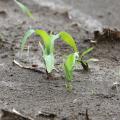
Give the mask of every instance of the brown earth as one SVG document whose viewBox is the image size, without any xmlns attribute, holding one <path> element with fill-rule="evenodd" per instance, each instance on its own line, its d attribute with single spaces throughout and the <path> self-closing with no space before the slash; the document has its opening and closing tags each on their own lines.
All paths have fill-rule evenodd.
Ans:
<svg viewBox="0 0 120 120">
<path fill-rule="evenodd" d="M 70 51 L 69 48 L 62 43 L 60 41 L 56 43 L 56 53 L 58 52 L 56 63 L 57 68 L 61 68 L 58 73 L 54 72 L 53 74 L 57 77 L 48 80 L 46 74 L 40 73 L 34 71 L 21 68 L 14 64 L 13 65 L 13 60 L 17 58 L 17 60 L 21 61 L 20 56 L 20 51 L 19 44 L 20 40 L 23 36 L 26 30 L 31 27 L 35 28 L 38 27 L 42 28 L 48 31 L 50 30 L 56 32 L 64 30 L 70 33 L 77 41 L 80 51 L 82 51 L 91 45 L 89 41 L 89 36 L 90 38 L 94 35 L 82 27 L 80 27 L 78 23 L 69 17 L 67 10 L 63 9 L 58 10 L 50 9 L 50 7 L 40 6 L 33 2 L 23 1 L 32 11 L 37 20 L 33 21 L 28 18 L 23 14 L 21 12 L 15 3 L 11 0 L 0 0 L 0 69 L 0 108 L 5 109 L 12 110 L 13 108 L 19 111 L 25 115 L 25 116 L 29 116 L 38 120 L 87 120 L 85 112 L 88 110 L 89 118 L 92 120 L 119 120 L 120 116 L 120 100 L 119 75 L 118 75 L 120 68 L 120 53 L 119 55 L 120 47 L 120 41 L 102 41 L 95 45 L 95 50 L 89 55 L 96 58 L 100 61 L 95 63 L 90 63 L 90 71 L 85 72 L 80 65 L 76 66 L 74 74 L 73 86 L 74 88 L 71 93 L 67 92 L 65 88 L 65 80 L 63 76 L 63 70 L 59 64 L 63 61 L 60 56 L 64 56 Z M 30 51 L 30 56 L 21 58 L 28 63 L 33 64 L 40 63 L 39 59 L 41 59 L 39 48 L 33 40 L 33 38 L 31 38 L 32 43 L 34 43 L 34 47 Z M 115 87 L 114 85 L 115 81 L 119 83 Z M 44 115 L 38 115 L 41 111 Z M 29 44 L 30 48 L 33 45 Z M 26 55 L 26 52 L 23 53 Z"/>
</svg>

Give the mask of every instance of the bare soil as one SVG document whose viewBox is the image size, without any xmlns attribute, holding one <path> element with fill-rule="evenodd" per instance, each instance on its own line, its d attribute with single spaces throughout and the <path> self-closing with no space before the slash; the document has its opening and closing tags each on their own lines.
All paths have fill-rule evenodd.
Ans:
<svg viewBox="0 0 120 120">
<path fill-rule="evenodd" d="M 120 81 L 119 77 L 120 65 L 120 41 L 114 41 L 112 42 L 106 39 L 94 45 L 95 50 L 89 55 L 98 59 L 100 61 L 95 63 L 90 63 L 90 71 L 85 72 L 80 65 L 76 66 L 74 74 L 73 87 L 74 87 L 72 92 L 67 92 L 65 86 L 65 80 L 63 76 L 63 70 L 59 64 L 63 61 L 61 56 L 64 56 L 72 51 L 69 48 L 69 47 L 59 41 L 56 44 L 56 58 L 56 66 L 59 70 L 58 72 L 54 71 L 53 74 L 54 77 L 48 80 L 46 74 L 37 72 L 30 70 L 21 68 L 13 63 L 13 60 L 16 59 L 24 64 L 30 65 L 33 64 L 37 64 L 41 65 L 40 61 L 41 57 L 40 50 L 35 41 L 39 38 L 32 37 L 29 44 L 31 49 L 30 51 L 30 55 L 21 59 L 20 54 L 20 50 L 19 46 L 20 40 L 23 36 L 26 30 L 31 27 L 35 28 L 39 27 L 48 31 L 53 31 L 56 33 L 63 30 L 68 32 L 75 38 L 81 52 L 92 45 L 89 40 L 94 35 L 86 28 L 88 27 L 84 28 L 84 24 L 81 28 L 78 23 L 68 15 L 68 9 L 52 9 L 48 5 L 47 7 L 38 5 L 36 2 L 23 1 L 27 5 L 28 5 L 36 19 L 37 20 L 33 21 L 27 17 L 22 13 L 14 2 L 9 0 L 0 0 L 0 108 L 3 109 L 12 110 L 13 108 L 19 111 L 26 116 L 28 116 L 37 120 L 88 120 L 86 117 L 86 110 L 87 108 L 90 120 L 119 120 L 120 116 L 120 87 L 119 83 Z M 28 55 L 26 51 L 22 54 Z M 116 86 L 113 84 L 117 82 L 118 83 Z M 43 115 L 39 114 L 42 113 Z M 34 44 L 34 46 L 31 45 Z"/>
</svg>

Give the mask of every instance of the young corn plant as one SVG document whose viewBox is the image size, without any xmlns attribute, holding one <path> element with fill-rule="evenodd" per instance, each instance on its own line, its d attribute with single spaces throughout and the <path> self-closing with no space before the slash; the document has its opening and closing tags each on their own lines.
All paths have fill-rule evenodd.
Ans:
<svg viewBox="0 0 120 120">
<path fill-rule="evenodd" d="M 64 41 L 66 43 L 73 49 L 73 53 L 67 56 L 67 58 L 64 63 L 64 68 L 63 66 L 64 70 L 65 77 L 66 83 L 66 89 L 69 91 L 71 91 L 73 87 L 72 84 L 73 76 L 74 68 L 76 61 L 77 60 L 79 55 L 77 45 L 75 41 L 69 33 L 65 32 L 63 32 L 63 31 L 59 33 L 59 35 L 60 39 Z"/>
<path fill-rule="evenodd" d="M 91 58 L 87 60 L 84 59 L 85 56 L 93 50 L 93 47 L 89 48 L 86 50 L 80 55 L 79 56 L 78 62 L 81 63 L 82 66 L 84 70 L 88 71 L 89 69 L 89 65 L 87 64 L 91 61 L 99 61 L 97 59 Z"/>
<path fill-rule="evenodd" d="M 26 43 L 29 37 L 34 33 L 36 35 L 41 37 L 42 38 L 42 42 L 40 41 L 39 40 L 39 44 L 42 50 L 42 55 L 43 59 L 47 74 L 50 75 L 50 74 L 55 67 L 54 68 L 55 63 L 54 54 L 54 44 L 55 40 L 59 38 L 59 34 L 55 35 L 51 34 L 53 33 L 48 34 L 46 31 L 42 30 L 35 30 L 32 29 L 28 30 L 25 34 L 25 35 L 21 41 L 21 50 L 23 50 Z"/>
<path fill-rule="evenodd" d="M 64 63 L 64 70 L 66 81 L 66 89 L 69 91 L 71 91 L 73 87 L 72 85 L 73 77 L 74 68 L 76 61 L 77 60 L 79 55 L 77 51 L 76 53 L 73 53 L 69 55 L 68 56 L 65 62 Z"/>
</svg>

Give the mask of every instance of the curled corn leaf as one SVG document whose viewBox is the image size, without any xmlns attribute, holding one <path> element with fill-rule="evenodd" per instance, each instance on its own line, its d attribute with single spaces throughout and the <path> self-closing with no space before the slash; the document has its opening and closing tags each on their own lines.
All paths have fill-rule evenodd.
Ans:
<svg viewBox="0 0 120 120">
<path fill-rule="evenodd" d="M 64 71 L 66 79 L 66 87 L 68 91 L 71 91 L 73 87 L 72 85 L 73 75 L 74 68 L 76 61 L 78 58 L 78 52 L 74 53 L 73 53 L 68 56 L 67 59 L 64 64 Z"/>
<path fill-rule="evenodd" d="M 77 53 L 73 53 L 68 56 L 67 59 L 64 64 L 64 70 L 66 78 L 66 79 L 68 82 L 72 81 L 73 77 L 73 71 L 77 57 L 78 57 L 78 53 L 76 52 Z"/>
<path fill-rule="evenodd" d="M 54 55 L 52 53 L 48 55 L 43 55 L 43 56 L 45 63 L 46 69 L 48 73 L 51 73 L 54 68 L 54 63 L 55 63 L 54 59 Z"/>
</svg>

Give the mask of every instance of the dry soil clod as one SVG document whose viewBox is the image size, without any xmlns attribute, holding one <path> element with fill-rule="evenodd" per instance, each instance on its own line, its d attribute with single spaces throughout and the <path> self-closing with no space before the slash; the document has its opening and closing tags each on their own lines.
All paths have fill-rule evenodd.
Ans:
<svg viewBox="0 0 120 120">
<path fill-rule="evenodd" d="M 112 42 L 116 41 L 120 41 L 120 31 L 115 28 L 116 29 L 105 28 L 104 27 L 102 32 L 98 31 L 94 31 L 94 40 L 98 41 L 96 42 L 107 41 L 114 41 Z"/>
</svg>

